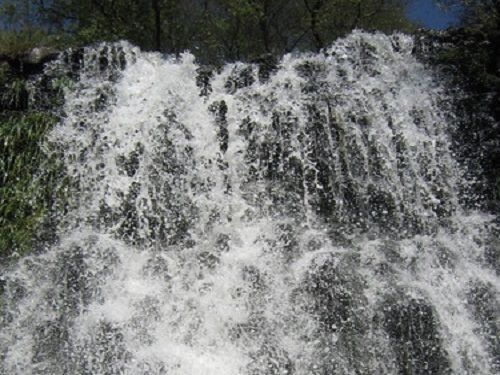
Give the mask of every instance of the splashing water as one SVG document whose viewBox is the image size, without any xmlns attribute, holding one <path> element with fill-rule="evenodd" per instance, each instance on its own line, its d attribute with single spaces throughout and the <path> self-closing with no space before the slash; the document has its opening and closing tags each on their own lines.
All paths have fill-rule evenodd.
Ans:
<svg viewBox="0 0 500 375">
<path fill-rule="evenodd" d="M 66 91 L 63 121 L 50 133 L 46 150 L 62 152 L 71 198 L 59 220 L 58 239 L 39 254 L 26 257 L 4 272 L 4 309 L 0 339 L 2 358 L 0 374 L 167 374 L 171 375 L 307 374 L 493 374 L 500 370 L 499 314 L 499 279 L 495 264 L 494 218 L 480 212 L 467 212 L 458 204 L 464 185 L 462 168 L 456 162 L 450 147 L 451 114 L 444 108 L 445 94 L 434 75 L 414 58 L 412 38 L 355 32 L 320 54 L 287 55 L 272 69 L 241 63 L 227 65 L 218 73 L 200 69 L 188 53 L 176 59 L 141 52 L 126 43 L 88 48 L 81 54 L 74 86 Z M 75 58 L 69 52 L 45 71 L 71 71 Z"/>
</svg>

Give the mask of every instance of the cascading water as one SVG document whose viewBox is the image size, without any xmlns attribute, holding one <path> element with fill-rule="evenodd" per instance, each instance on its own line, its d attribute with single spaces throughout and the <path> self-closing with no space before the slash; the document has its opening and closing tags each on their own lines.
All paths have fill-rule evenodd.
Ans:
<svg viewBox="0 0 500 375">
<path fill-rule="evenodd" d="M 493 217 L 480 212 L 465 212 L 458 191 L 468 191 L 450 145 L 451 116 L 444 108 L 445 94 L 433 75 L 412 56 L 412 38 L 355 32 L 319 55 L 285 56 L 275 69 L 265 70 L 251 64 L 229 64 L 219 72 L 201 72 L 191 55 L 168 59 L 140 51 L 124 43 L 88 49 L 79 57 L 79 70 L 71 72 L 72 54 L 66 54 L 46 68 L 46 74 L 55 71 L 76 75 L 74 86 L 66 91 L 63 120 L 47 139 L 47 153 L 58 152 L 63 156 L 70 200 L 58 221 L 57 240 L 37 254 L 25 257 L 4 272 L 4 309 L 0 336 L 1 374 L 181 374 L 185 375 L 296 374 L 492 374 L 500 372 L 499 313 L 499 277 L 494 261 Z"/>
</svg>

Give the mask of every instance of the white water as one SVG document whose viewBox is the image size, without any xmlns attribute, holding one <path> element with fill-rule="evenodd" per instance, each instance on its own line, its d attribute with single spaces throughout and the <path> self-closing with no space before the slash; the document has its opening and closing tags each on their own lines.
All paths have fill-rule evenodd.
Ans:
<svg viewBox="0 0 500 375">
<path fill-rule="evenodd" d="M 285 56 L 267 81 L 259 78 L 257 65 L 229 64 L 211 78 L 205 96 L 197 85 L 198 67 L 189 53 L 176 60 L 142 52 L 126 44 L 87 49 L 77 83 L 66 92 L 64 120 L 51 132 L 46 149 L 63 151 L 71 199 L 67 212 L 59 218 L 58 240 L 39 255 L 28 256 L 2 275 L 6 282 L 0 347 L 3 354 L 1 374 L 179 374 L 186 375 L 299 374 L 493 374 L 500 370 L 497 327 L 500 281 L 486 254 L 491 251 L 492 217 L 480 212 L 465 212 L 458 203 L 463 174 L 450 149 L 451 116 L 442 105 L 447 99 L 435 76 L 412 56 L 412 38 L 355 32 L 320 55 Z M 109 63 L 119 55 L 128 63 L 123 71 Z M 69 69 L 62 60 L 47 69 Z"/>
</svg>

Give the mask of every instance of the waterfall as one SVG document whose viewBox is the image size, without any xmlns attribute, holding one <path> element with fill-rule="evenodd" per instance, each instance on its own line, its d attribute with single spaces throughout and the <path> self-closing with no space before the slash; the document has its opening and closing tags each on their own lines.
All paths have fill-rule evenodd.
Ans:
<svg viewBox="0 0 500 375">
<path fill-rule="evenodd" d="M 64 163 L 66 201 L 57 215 L 56 240 L 38 244 L 39 250 L 2 269 L 4 289 L 0 338 L 1 374 L 259 375 L 402 374 L 494 374 L 500 372 L 498 242 L 494 215 L 463 207 L 469 183 L 453 152 L 451 134 L 456 125 L 446 91 L 433 72 L 414 57 L 412 37 L 398 34 L 392 36 L 354 32 L 319 54 L 287 54 L 273 68 L 235 62 L 213 70 L 198 66 L 190 53 L 173 58 L 144 52 L 124 42 L 67 52 L 47 66 L 45 75 L 64 74 L 74 82 L 65 91 L 62 121 L 52 130 L 44 146 L 47 157 L 57 156 Z"/>
</svg>

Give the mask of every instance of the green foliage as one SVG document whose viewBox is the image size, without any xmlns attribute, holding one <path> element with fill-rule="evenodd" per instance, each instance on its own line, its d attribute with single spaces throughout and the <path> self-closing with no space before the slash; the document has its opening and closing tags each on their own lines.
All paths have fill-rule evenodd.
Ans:
<svg viewBox="0 0 500 375">
<path fill-rule="evenodd" d="M 65 209 L 67 180 L 65 176 L 61 159 L 58 155 L 58 150 L 51 150 L 51 146 L 44 141 L 48 132 L 59 119 L 49 111 L 44 113 L 30 108 L 27 100 L 28 92 L 26 78 L 22 77 L 6 63 L 0 63 L 0 261 L 14 254 L 25 254 L 33 249 L 36 240 L 51 235 L 49 231 L 55 228 L 55 214 Z M 50 100 L 43 103 L 43 108 L 56 108 L 60 104 L 63 91 L 72 86 L 72 81 L 66 76 L 52 78 L 51 85 L 46 88 Z"/>
<path fill-rule="evenodd" d="M 3 93 L 0 99 L 1 102 L 7 103 L 7 105 L 12 105 L 16 106 L 20 103 L 22 95 L 25 89 L 25 83 L 24 79 L 20 78 L 16 78 L 7 84 L 7 89 Z"/>
<path fill-rule="evenodd" d="M 356 28 L 386 31 L 390 32 L 396 30 L 411 31 L 413 26 L 404 15 L 404 1 L 398 0 L 278 0 L 214 0 L 210 2 L 214 8 L 206 14 L 208 22 L 200 24 L 200 29 L 207 29 L 218 48 L 217 55 L 222 56 L 224 60 L 252 60 L 264 54 L 278 55 L 296 50 L 319 50 L 329 45 L 337 38 L 346 34 Z M 212 46 L 202 42 L 202 53 L 210 52 Z"/>
<path fill-rule="evenodd" d="M 50 46 L 58 45 L 58 39 L 56 35 L 48 32 L 47 27 L 40 22 L 40 17 L 39 8 L 35 6 L 34 0 L 4 0 L 0 2 L 0 56 L 5 56 L 11 58 L 16 58 L 21 56 L 28 52 L 35 47 Z"/>
<path fill-rule="evenodd" d="M 57 37 L 53 35 L 50 35 L 42 29 L 37 29 L 23 28 L 25 29 L 13 31 L 5 30 L 0 30 L 0 55 L 6 56 L 12 58 L 16 58 L 22 56 L 34 48 L 44 46 L 56 46 L 59 42 Z"/>
<path fill-rule="evenodd" d="M 0 87 L 2 87 L 8 82 L 10 74 L 10 68 L 8 64 L 9 63 L 3 62 L 5 63 L 0 63 Z"/>
<path fill-rule="evenodd" d="M 56 29 L 58 33 L 65 35 L 67 41 L 73 45 L 83 45 L 101 41 L 113 41 L 125 39 L 147 50 L 163 48 L 155 43 L 156 23 L 158 20 L 161 33 L 162 43 L 169 43 L 169 49 L 174 49 L 178 52 L 182 51 L 181 47 L 185 47 L 189 34 L 187 30 L 193 25 L 188 2 L 181 2 L 173 0 L 94 0 L 90 1 L 68 0 L 53 0 L 48 4 L 39 8 L 39 13 L 44 21 Z M 154 9 L 156 4 L 159 9 Z"/>
<path fill-rule="evenodd" d="M 357 28 L 390 32 L 397 30 L 402 31 L 410 31 L 414 28 L 405 16 L 405 2 L 395 0 L 377 1 L 353 0 L 334 0 L 330 1 L 320 0 L 304 0 L 306 12 L 306 22 L 309 23 L 310 32 L 318 49 L 333 42 L 336 38 L 345 34 Z"/>
<path fill-rule="evenodd" d="M 177 54 L 189 48 L 203 63 L 217 63 L 230 60 L 252 60 L 264 54 L 276 55 L 297 50 L 318 50 L 329 45 L 332 41 L 356 28 L 391 32 L 395 30 L 411 31 L 413 26 L 405 17 L 405 5 L 407 0 L 182 0 L 54 0 L 47 2 L 24 0 L 25 7 L 19 8 L 21 13 L 28 13 L 32 16 L 17 16 L 10 9 L 8 18 L 18 20 L 10 22 L 18 26 L 15 30 L 33 29 L 42 26 L 53 31 L 61 41 L 74 45 L 82 45 L 100 41 L 112 41 L 126 39 L 144 49 Z M 23 50 L 29 44 L 19 42 Z"/>
<path fill-rule="evenodd" d="M 54 125 L 55 118 L 47 114 L 34 112 L 23 114 L 3 114 L 0 118 L 0 257 L 5 257 L 15 252 L 22 254 L 31 248 L 34 234 L 40 224 L 43 213 L 46 208 L 45 201 L 46 196 L 54 186 L 48 182 L 51 169 L 55 169 L 50 164 L 55 162 L 46 159 L 41 150 L 41 142 L 49 129 Z M 37 176 L 36 173 L 42 168 L 48 168 L 45 176 Z"/>
</svg>

